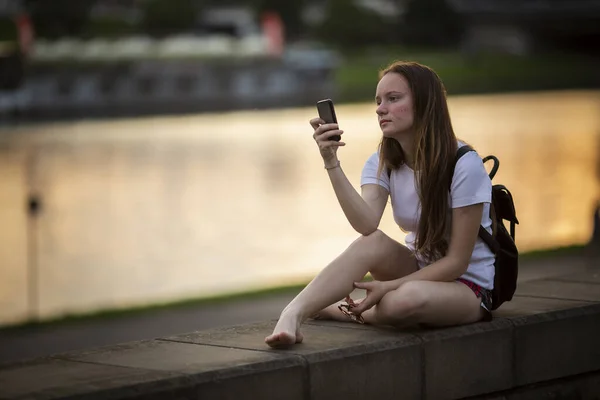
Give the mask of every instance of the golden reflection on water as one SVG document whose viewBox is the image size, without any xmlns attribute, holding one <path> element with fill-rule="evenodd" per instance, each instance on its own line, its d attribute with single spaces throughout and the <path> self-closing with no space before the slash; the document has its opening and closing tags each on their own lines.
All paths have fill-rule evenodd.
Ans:
<svg viewBox="0 0 600 400">
<path fill-rule="evenodd" d="M 223 113 L 191 116 L 60 123 L 4 129 L 0 143 L 0 172 L 5 183 L 0 198 L 0 214 L 5 222 L 0 249 L 0 314 L 0 323 L 22 320 L 29 315 L 47 317 L 69 312 L 86 312 L 103 308 L 122 307 L 303 281 L 312 276 L 357 237 L 343 216 L 322 165 L 308 121 L 315 113 L 312 107 L 299 109 Z M 449 100 L 456 135 L 474 145 L 482 155 L 495 154 L 502 164 L 494 182 L 505 184 L 513 192 L 521 224 L 516 231 L 521 251 L 585 243 L 591 234 L 593 207 L 598 196 L 598 171 L 600 134 L 600 92 L 552 92 L 548 93 L 453 97 Z M 372 104 L 337 105 L 337 112 L 347 146 L 340 150 L 342 165 L 351 182 L 358 188 L 363 161 L 376 149 L 380 134 Z M 23 210 L 27 188 L 42 195 L 43 213 L 28 226 Z M 391 236 L 401 241 L 405 235 L 394 225 L 389 208 L 380 227 Z M 32 285 L 31 269 L 36 270 L 36 283 Z"/>
</svg>

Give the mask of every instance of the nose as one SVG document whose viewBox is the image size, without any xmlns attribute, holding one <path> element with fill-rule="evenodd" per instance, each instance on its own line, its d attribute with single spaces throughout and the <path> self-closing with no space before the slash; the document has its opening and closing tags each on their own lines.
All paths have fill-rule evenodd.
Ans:
<svg viewBox="0 0 600 400">
<path fill-rule="evenodd" d="M 387 110 L 383 102 L 377 106 L 376 111 L 377 115 L 381 116 L 387 114 Z"/>
</svg>

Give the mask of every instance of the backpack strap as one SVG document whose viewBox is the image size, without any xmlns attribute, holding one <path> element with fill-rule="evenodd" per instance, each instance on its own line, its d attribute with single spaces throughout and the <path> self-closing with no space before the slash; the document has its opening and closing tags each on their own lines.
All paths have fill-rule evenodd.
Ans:
<svg viewBox="0 0 600 400">
<path fill-rule="evenodd" d="M 490 248 L 494 254 L 498 253 L 500 249 L 500 245 L 497 241 L 484 227 L 480 225 L 479 230 L 479 236 L 484 242 Z M 452 170 L 451 177 L 453 177 L 456 164 L 459 160 L 463 156 L 469 152 L 473 151 L 474 153 L 474 148 L 469 145 L 466 145 L 459 148 L 456 155 L 454 164 L 452 166 Z M 389 168 L 385 168 L 389 179 L 391 176 L 391 171 Z M 494 175 L 497 169 L 497 159 L 496 159 Z M 493 214 L 493 204 L 490 204 L 490 209 Z M 495 216 L 491 215 L 493 225 Z M 486 162 L 489 158 L 491 157 L 486 157 Z M 451 189 L 449 187 L 449 192 Z"/>
<path fill-rule="evenodd" d="M 459 159 L 467 153 L 472 151 L 476 151 L 469 145 L 465 145 L 465 146 L 460 147 L 457 152 L 455 159 L 455 161 L 452 167 L 452 173 L 451 175 L 453 176 L 455 166 Z M 391 176 L 391 170 L 387 167 L 386 170 L 389 179 Z"/>
<path fill-rule="evenodd" d="M 497 240 L 493 237 L 493 235 L 488 232 L 484 227 L 480 225 L 479 230 L 479 236 L 482 240 L 490 249 L 495 254 L 497 254 L 500 250 L 500 245 Z M 492 207 L 492 205 L 489 206 Z"/>
<path fill-rule="evenodd" d="M 480 225 L 479 230 L 479 236 L 486 244 L 490 248 L 494 254 L 497 254 L 500 249 L 500 245 L 494 237 L 484 227 Z M 467 153 L 475 150 L 469 145 L 466 145 L 459 148 L 457 152 L 454 165 L 452 167 L 452 175 L 453 177 L 455 166 L 459 159 Z M 492 210 L 493 205 L 490 203 L 490 209 Z M 492 223 L 494 223 L 492 215 Z"/>
<path fill-rule="evenodd" d="M 454 174 L 454 172 L 456 165 L 459 160 L 463 156 L 467 153 L 472 151 L 476 151 L 469 145 L 465 145 L 465 146 L 460 147 L 457 152 L 454 163 L 452 166 L 451 177 L 451 181 Z M 449 190 L 451 189 L 450 187 Z"/>
<path fill-rule="evenodd" d="M 455 165 L 461 157 L 467 153 L 472 151 L 476 151 L 469 145 L 465 145 L 465 146 L 460 147 L 457 152 L 455 160 Z"/>
<path fill-rule="evenodd" d="M 469 145 L 465 145 L 465 146 L 460 147 L 457 152 L 454 163 L 452 167 L 452 172 L 451 176 L 453 176 L 455 166 L 459 159 L 467 153 L 472 151 L 476 151 Z M 386 170 L 389 179 L 391 176 L 391 170 L 387 167 Z"/>
</svg>

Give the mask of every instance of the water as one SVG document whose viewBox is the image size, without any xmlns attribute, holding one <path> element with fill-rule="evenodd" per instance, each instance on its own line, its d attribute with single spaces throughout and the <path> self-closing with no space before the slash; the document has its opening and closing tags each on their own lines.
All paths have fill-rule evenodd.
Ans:
<svg viewBox="0 0 600 400">
<path fill-rule="evenodd" d="M 0 196 L 0 219 L 5 227 L 0 234 L 0 325 L 33 317 L 45 318 L 70 313 L 131 306 L 306 281 L 357 237 L 340 210 L 307 123 L 316 114 L 313 108 L 294 109 L 105 121 L 88 121 L 4 128 L 0 140 L 0 173 L 4 181 Z M 494 154 L 502 161 L 495 182 L 506 184 L 513 193 L 521 225 L 517 229 L 517 244 L 522 251 L 585 243 L 591 234 L 593 206 L 599 194 L 597 177 L 600 145 L 600 91 L 452 97 L 450 103 L 455 132 L 484 155 Z M 376 149 L 380 134 L 373 104 L 339 105 L 336 110 L 347 146 L 339 150 L 342 167 L 357 189 L 363 163 Z M 28 218 L 24 207 L 29 192 L 40 195 L 42 210 L 37 218 Z M 394 225 L 389 208 L 380 228 L 402 242 L 404 234 Z"/>
</svg>

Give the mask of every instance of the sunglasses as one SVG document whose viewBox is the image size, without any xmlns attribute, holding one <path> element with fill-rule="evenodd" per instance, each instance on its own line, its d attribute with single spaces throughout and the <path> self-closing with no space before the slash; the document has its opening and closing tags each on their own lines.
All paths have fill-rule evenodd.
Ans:
<svg viewBox="0 0 600 400">
<path fill-rule="evenodd" d="M 346 303 L 343 303 L 337 306 L 339 310 L 353 321 L 362 324 L 366 323 L 361 315 L 356 315 L 351 312 L 352 308 L 356 307 L 358 305 L 349 297 L 351 296 L 347 296 L 345 299 Z"/>
</svg>

